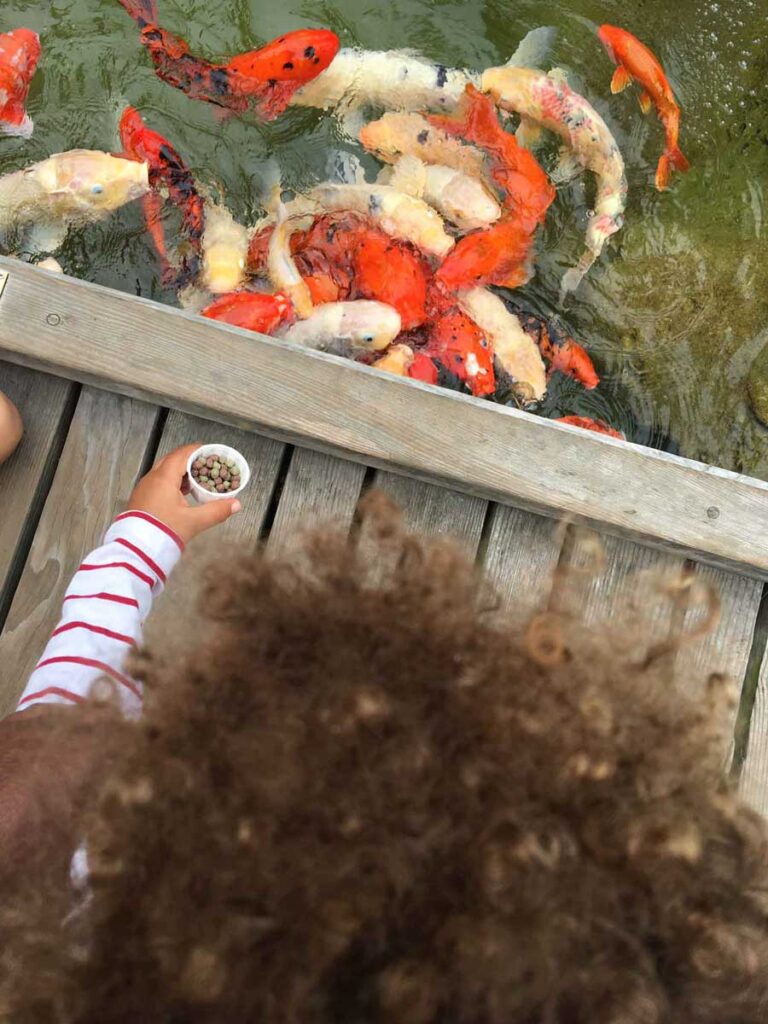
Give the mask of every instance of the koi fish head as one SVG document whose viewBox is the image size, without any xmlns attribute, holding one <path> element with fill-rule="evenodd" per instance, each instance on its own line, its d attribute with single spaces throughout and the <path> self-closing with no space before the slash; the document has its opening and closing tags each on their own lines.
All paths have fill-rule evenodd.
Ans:
<svg viewBox="0 0 768 1024">
<path fill-rule="evenodd" d="M 148 164 L 113 156 L 99 151 L 75 150 L 62 154 L 57 154 L 29 169 L 48 196 L 55 201 L 62 213 L 91 215 L 112 212 L 129 202 L 140 198 L 148 192 Z"/>
<path fill-rule="evenodd" d="M 536 84 L 540 80 L 542 73 L 534 69 L 522 68 L 511 66 L 486 69 L 481 76 L 481 92 L 490 94 L 498 106 L 510 112 L 525 112 L 531 108 Z"/>
<path fill-rule="evenodd" d="M 19 28 L 7 33 L 0 35 L 0 67 L 7 67 L 23 78 L 29 80 L 33 75 L 42 52 L 39 37 L 34 31 L 23 28 Z"/>
<path fill-rule="evenodd" d="M 352 348 L 368 351 L 380 351 L 388 347 L 400 333 L 402 324 L 400 315 L 394 308 L 378 301 L 360 301 L 341 303 L 341 315 L 337 336 L 342 340 L 350 343 Z"/>
<path fill-rule="evenodd" d="M 262 81 L 293 82 L 298 87 L 312 80 L 328 67 L 338 52 L 340 45 L 338 37 L 331 31 L 323 29 L 306 29 L 293 32 L 280 37 L 258 50 L 243 54 L 230 61 L 227 67 L 247 77 Z"/>
<path fill-rule="evenodd" d="M 619 58 L 617 52 L 618 47 L 620 46 L 621 38 L 624 34 L 622 30 L 610 25 L 605 24 L 600 27 L 597 34 L 607 53 L 611 60 L 615 63 L 619 63 Z"/>
</svg>

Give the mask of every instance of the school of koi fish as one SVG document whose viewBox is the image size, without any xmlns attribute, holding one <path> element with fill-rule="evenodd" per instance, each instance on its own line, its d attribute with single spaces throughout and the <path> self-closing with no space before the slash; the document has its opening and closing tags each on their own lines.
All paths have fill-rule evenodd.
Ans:
<svg viewBox="0 0 768 1024">
<path fill-rule="evenodd" d="M 219 65 L 193 54 L 184 40 L 160 27 L 157 0 L 118 0 L 135 22 L 158 77 L 192 99 L 216 105 L 228 116 L 250 114 L 263 121 L 275 120 L 290 106 L 312 107 L 337 114 L 344 132 L 382 165 L 376 181 L 368 181 L 353 153 L 332 154 L 330 179 L 286 200 L 278 180 L 264 200 L 264 217 L 248 229 L 194 177 L 182 155 L 130 105 L 119 118 L 119 153 L 79 150 L 58 154 L 0 178 L 0 240 L 17 239 L 16 254 L 51 269 L 70 228 L 98 221 L 129 202 L 140 199 L 165 286 L 175 288 L 181 305 L 210 319 L 368 363 L 379 370 L 428 383 L 456 386 L 478 397 L 501 396 L 535 412 L 554 373 L 565 374 L 592 390 L 600 381 L 588 351 L 554 323 L 524 310 L 508 292 L 528 283 L 535 271 L 536 238 L 561 185 L 586 170 L 594 174 L 596 190 L 583 256 L 562 278 L 560 301 L 577 287 L 622 224 L 628 192 L 623 158 L 606 122 L 586 100 L 571 89 L 564 72 L 535 67 L 545 57 L 554 30 L 533 30 L 506 65 L 477 72 L 444 67 L 407 51 L 376 52 L 341 48 L 337 35 L 326 29 L 301 29 Z M 672 170 L 689 170 L 678 143 L 680 111 L 661 64 L 645 45 L 623 29 L 604 25 L 597 34 L 616 69 L 610 87 L 614 94 L 637 82 L 643 113 L 655 106 L 667 139 L 656 174 L 656 188 L 666 190 Z M 43 50 L 37 34 L 21 27 L 0 36 L 0 132 L 29 138 L 34 128 L 25 104 Z M 535 153 L 545 130 L 562 142 L 558 164 L 547 173 Z M 624 436 L 604 422 L 573 415 L 559 421 L 617 437 Z M 180 211 L 181 237 L 167 244 L 163 215 L 168 204 Z"/>
</svg>

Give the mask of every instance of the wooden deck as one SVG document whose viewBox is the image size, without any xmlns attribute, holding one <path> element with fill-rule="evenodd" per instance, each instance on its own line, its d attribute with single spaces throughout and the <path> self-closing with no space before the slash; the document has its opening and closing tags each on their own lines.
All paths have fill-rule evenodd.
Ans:
<svg viewBox="0 0 768 1024">
<path fill-rule="evenodd" d="M 20 449 L 0 473 L 0 715 L 10 712 L 58 616 L 63 592 L 83 555 L 97 543 L 113 516 L 121 509 L 135 481 L 159 454 L 186 442 L 214 440 L 234 445 L 248 457 L 254 473 L 243 514 L 230 521 L 217 536 L 252 548 L 262 540 L 272 547 L 282 544 L 296 525 L 328 518 L 349 525 L 363 490 L 378 485 L 400 502 L 412 529 L 456 536 L 484 568 L 519 617 L 558 601 L 572 602 L 592 625 L 633 614 L 636 605 L 646 608 L 648 642 L 662 639 L 673 630 L 694 629 L 701 610 L 673 608 L 656 597 L 657 574 L 700 575 L 721 591 L 724 610 L 717 630 L 679 649 L 669 665 L 670 684 L 703 692 L 702 671 L 727 671 L 743 688 L 742 703 L 732 722 L 736 756 L 732 770 L 740 774 L 744 794 L 755 807 L 768 814 L 768 660 L 766 656 L 762 582 L 617 537 L 602 536 L 604 563 L 600 572 L 571 572 L 568 588 L 553 591 L 554 570 L 582 567 L 595 557 L 590 534 L 532 513 L 278 440 L 23 367 L 0 363 L 0 385 L 21 407 L 28 431 Z"/>
<path fill-rule="evenodd" d="M 647 645 L 686 633 L 696 638 L 677 648 L 666 664 L 670 683 L 700 696 L 705 673 L 720 671 L 734 678 L 742 697 L 726 727 L 733 741 L 724 753 L 751 804 L 768 815 L 768 603 L 763 600 L 768 571 L 768 484 L 369 369 L 351 362 L 217 324 L 173 309 L 0 257 L 0 372 L 0 385 L 19 405 L 28 430 L 20 449 L 0 474 L 0 716 L 11 711 L 58 615 L 64 589 L 85 553 L 95 546 L 141 474 L 164 452 L 182 443 L 216 441 L 231 444 L 247 455 L 254 475 L 243 511 L 216 536 L 247 546 L 284 544 L 296 525 L 330 518 L 349 526 L 362 492 L 375 484 L 398 500 L 412 529 L 456 536 L 489 575 L 517 617 L 560 604 L 594 624 L 641 618 Z M 701 607 L 662 600 L 659 577 L 711 584 L 721 593 L 722 613 L 717 629 L 700 637 Z M 595 535 L 584 527 L 596 529 L 603 557 L 599 573 L 594 571 Z M 227 388 L 211 388 L 211 370 Z"/>
</svg>

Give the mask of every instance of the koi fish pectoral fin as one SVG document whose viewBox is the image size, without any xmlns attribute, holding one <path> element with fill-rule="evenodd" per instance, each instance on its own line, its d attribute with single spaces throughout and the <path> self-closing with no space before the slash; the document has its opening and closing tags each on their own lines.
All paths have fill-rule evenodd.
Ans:
<svg viewBox="0 0 768 1024">
<path fill-rule="evenodd" d="M 527 149 L 531 150 L 537 147 L 541 142 L 543 131 L 540 125 L 528 118 L 522 117 L 519 125 L 515 134 L 518 144 Z"/>
<path fill-rule="evenodd" d="M 644 114 L 648 114 L 652 109 L 653 103 L 651 97 L 647 91 L 640 92 L 639 101 L 641 109 Z"/>
<path fill-rule="evenodd" d="M 630 74 L 623 65 L 618 65 L 614 73 L 611 82 L 611 93 L 616 94 L 621 93 L 630 85 L 632 80 Z"/>
<path fill-rule="evenodd" d="M 566 147 L 562 147 L 559 152 L 557 164 L 550 175 L 551 180 L 556 186 L 566 184 L 579 175 L 583 169 L 583 165 L 576 155 L 571 150 Z"/>
</svg>

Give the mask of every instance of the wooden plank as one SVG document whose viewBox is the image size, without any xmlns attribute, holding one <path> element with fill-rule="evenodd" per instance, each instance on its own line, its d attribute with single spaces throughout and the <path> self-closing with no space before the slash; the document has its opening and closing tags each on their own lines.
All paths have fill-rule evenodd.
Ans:
<svg viewBox="0 0 768 1024">
<path fill-rule="evenodd" d="M 762 593 L 762 584 L 755 580 L 728 573 L 724 573 L 707 566 L 697 566 L 692 569 L 701 581 L 715 588 L 720 598 L 720 616 L 715 627 L 691 642 L 685 643 L 675 655 L 675 679 L 681 689 L 695 696 L 702 693 L 707 677 L 712 673 L 723 673 L 735 684 L 739 693 L 745 679 Z M 701 603 L 686 614 L 682 627 L 683 632 L 693 634 L 699 629 L 706 614 L 706 609 Z M 732 730 L 737 711 L 735 706 L 729 714 L 729 724 Z"/>
<path fill-rule="evenodd" d="M 552 520 L 523 511 L 494 504 L 490 510 L 488 539 L 483 559 L 486 574 L 498 591 L 507 613 L 520 623 L 524 623 L 533 615 L 546 607 L 552 590 L 553 576 L 558 565 L 564 533 Z"/>
<path fill-rule="evenodd" d="M 405 524 L 413 532 L 442 536 L 450 536 L 461 541 L 471 556 L 475 557 L 479 546 L 488 505 L 484 500 L 444 488 L 431 485 L 415 479 L 380 471 L 375 475 L 375 484 L 396 501 L 403 511 Z"/>
<path fill-rule="evenodd" d="M 284 548 L 289 542 L 291 535 L 303 526 L 332 521 L 341 528 L 348 528 L 352 522 L 365 477 L 365 468 L 358 464 L 306 449 L 298 448 L 294 450 L 268 543 L 268 549 L 273 552 Z"/>
<path fill-rule="evenodd" d="M 55 460 L 63 443 L 62 434 L 66 427 L 77 387 L 65 380 L 16 366 L 0 363 L 0 388 L 20 409 L 24 422 L 24 438 L 12 458 L 0 467 L 0 490 L 2 509 L 0 516 L 0 628 L 5 618 L 22 565 L 53 473 Z"/>
<path fill-rule="evenodd" d="M 746 756 L 740 773 L 739 788 L 742 798 L 759 813 L 768 819 L 768 651 L 763 656 L 755 697 L 750 726 Z"/>
<path fill-rule="evenodd" d="M 247 333 L 144 300 L 1 258 L 10 278 L 0 301 L 0 352 L 13 361 L 52 369 L 78 380 L 95 381 L 119 392 L 145 397 L 210 418 L 244 426 L 390 470 L 397 470 L 484 498 L 547 514 L 566 514 L 609 533 L 626 535 L 726 568 L 768 579 L 768 484 L 686 460 L 375 371 L 341 359 Z M 210 385 L 210 369 L 226 374 L 228 387 L 215 389 Z"/>
<path fill-rule="evenodd" d="M 220 443 L 237 449 L 247 460 L 251 469 L 251 483 L 242 498 L 243 511 L 209 535 L 203 535 L 191 543 L 190 550 L 198 546 L 202 549 L 207 538 L 215 538 L 215 543 L 238 540 L 254 550 L 259 540 L 279 474 L 285 446 L 275 440 L 192 416 L 176 411 L 171 411 L 165 424 L 158 449 L 158 458 L 177 447 L 194 443 Z"/>
<path fill-rule="evenodd" d="M 156 407 L 87 387 L 81 393 L 51 488 L 0 641 L 0 716 L 12 710 L 60 614 L 63 594 L 83 557 L 101 541 L 105 529 L 122 508 L 142 470 L 159 412 Z"/>
</svg>

